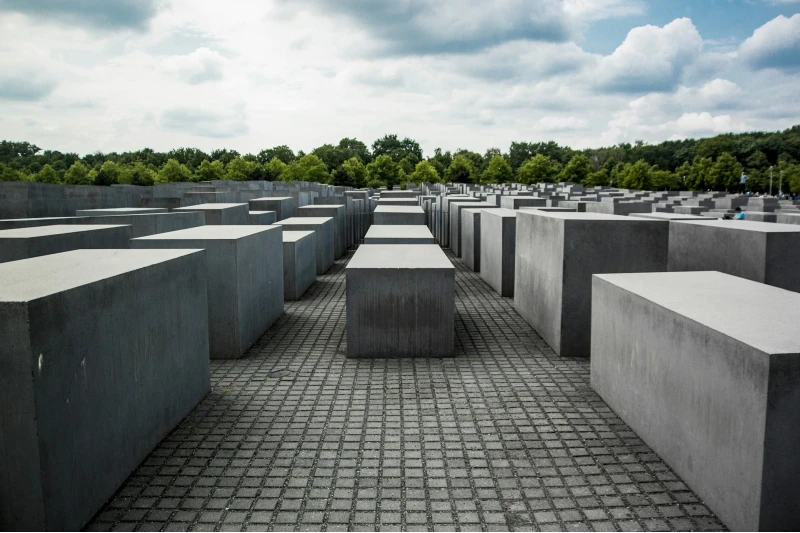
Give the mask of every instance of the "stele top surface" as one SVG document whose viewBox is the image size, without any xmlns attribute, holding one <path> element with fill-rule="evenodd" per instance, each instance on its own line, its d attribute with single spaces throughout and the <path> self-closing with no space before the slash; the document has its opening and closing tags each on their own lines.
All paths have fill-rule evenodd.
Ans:
<svg viewBox="0 0 800 533">
<path fill-rule="evenodd" d="M 622 274 L 606 274 L 597 276 L 623 289 L 766 353 L 775 354 L 800 354 L 800 338 L 796 334 L 796 327 L 800 320 L 800 293 L 793 292 L 718 272 L 678 272 Z"/>
<path fill-rule="evenodd" d="M 703 226 L 731 230 L 746 231 L 762 233 L 800 233 L 800 226 L 788 224 L 782 224 L 741 220 L 708 219 L 701 221 L 680 221 L 681 224 L 686 224 Z"/>
<path fill-rule="evenodd" d="M 83 249 L 4 263 L 0 264 L 0 302 L 25 302 L 133 271 L 183 256 L 201 252 L 197 250 L 184 250 L 174 249 L 166 250 L 144 249 L 139 250 Z"/>
<path fill-rule="evenodd" d="M 417 206 L 392 206 L 380 205 L 375 209 L 375 213 L 396 213 L 413 214 L 425 214 L 421 207 Z"/>
<path fill-rule="evenodd" d="M 630 215 L 630 217 L 637 218 L 643 218 L 667 220 L 707 220 L 707 217 L 695 215 L 681 214 L 673 213 L 656 212 L 652 213 L 635 213 Z"/>
<path fill-rule="evenodd" d="M 293 200 L 293 198 L 291 197 L 261 197 L 263 198 L 259 198 L 251 200 L 249 201 L 264 201 L 269 200 L 280 201 Z"/>
<path fill-rule="evenodd" d="M 659 220 L 635 218 L 627 216 L 589 212 L 558 212 L 525 210 L 520 212 L 527 216 L 533 216 L 554 218 L 566 220 L 608 221 L 633 222 L 664 222 Z"/>
<path fill-rule="evenodd" d="M 147 236 L 134 239 L 132 241 L 144 241 L 161 240 L 165 241 L 182 240 L 231 240 L 245 237 L 266 231 L 279 230 L 273 225 L 205 225 L 191 228 Z"/>
<path fill-rule="evenodd" d="M 87 225 L 58 224 L 56 225 L 42 226 L 10 229 L 6 230 L 0 230 L 0 239 L 11 238 L 30 238 L 88 232 L 99 230 L 124 227 L 126 225 L 103 225 L 97 224 Z"/>
<path fill-rule="evenodd" d="M 506 208 L 498 208 L 494 209 L 488 209 L 482 210 L 482 212 L 490 215 L 502 217 L 513 217 L 515 218 L 520 211 L 518 210 L 514 210 Z"/>
<path fill-rule="evenodd" d="M 283 242 L 295 242 L 307 237 L 316 233 L 312 230 L 307 231 L 283 231 L 282 234 L 283 238 Z"/>
<path fill-rule="evenodd" d="M 298 208 L 299 213 L 300 212 L 318 211 L 322 212 L 325 210 L 329 210 L 344 211 L 345 206 L 340 204 L 329 204 L 325 205 L 316 205 L 302 206 Z"/>
<path fill-rule="evenodd" d="M 333 217 L 294 217 L 275 222 L 278 225 L 304 225 L 325 224 L 326 222 L 333 221 Z"/>
<path fill-rule="evenodd" d="M 206 204 L 201 204 L 179 208 L 174 210 L 192 211 L 207 210 L 213 211 L 216 210 L 220 210 L 240 208 L 247 208 L 248 204 L 244 203 L 208 203 Z"/>
<path fill-rule="evenodd" d="M 488 204 L 486 205 L 479 205 L 478 207 L 474 207 L 466 208 L 462 209 L 462 215 L 468 213 L 475 214 L 479 214 L 483 211 L 489 209 L 502 209 L 494 204 Z"/>
<path fill-rule="evenodd" d="M 79 210 L 81 213 L 94 214 L 124 214 L 131 213 L 129 214 L 142 213 L 166 213 L 168 209 L 162 208 L 136 208 L 133 207 L 129 208 L 109 208 L 101 209 Z"/>
<path fill-rule="evenodd" d="M 271 213 L 275 214 L 277 212 L 273 211 L 249 211 L 249 214 L 252 215 L 265 215 Z"/>
<path fill-rule="evenodd" d="M 364 239 L 371 238 L 434 238 L 431 232 L 426 225 L 373 225 L 368 230 Z"/>
<path fill-rule="evenodd" d="M 409 270 L 418 269 L 454 269 L 453 265 L 438 245 L 372 244 L 360 245 L 345 269 L 405 269 Z"/>
<path fill-rule="evenodd" d="M 451 206 L 457 206 L 463 211 L 468 209 L 477 210 L 489 208 L 498 208 L 497 204 L 490 202 L 482 202 L 471 202 L 467 203 L 457 202 L 451 202 Z"/>
</svg>

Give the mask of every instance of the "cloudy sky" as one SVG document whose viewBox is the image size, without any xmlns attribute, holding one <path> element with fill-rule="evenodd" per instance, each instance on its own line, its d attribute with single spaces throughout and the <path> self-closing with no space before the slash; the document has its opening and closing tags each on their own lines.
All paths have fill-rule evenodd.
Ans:
<svg viewBox="0 0 800 533">
<path fill-rule="evenodd" d="M 581 148 L 643 139 L 650 142 L 752 130 L 778 130 L 800 123 L 800 0 L 148 0 L 0 0 L 0 139 L 31 141 L 45 148 L 82 153 L 195 146 L 207 150 L 224 147 L 252 153 L 281 143 L 303 151 L 348 136 L 370 143 L 387 132 L 415 138 L 429 155 L 434 148 L 483 150 L 495 146 L 506 150 L 511 141 L 557 141 Z"/>
</svg>

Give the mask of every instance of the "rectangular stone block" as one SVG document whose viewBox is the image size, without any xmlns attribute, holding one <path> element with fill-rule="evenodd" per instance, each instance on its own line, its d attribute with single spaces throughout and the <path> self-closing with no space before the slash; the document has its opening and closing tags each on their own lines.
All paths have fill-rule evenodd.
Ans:
<svg viewBox="0 0 800 533">
<path fill-rule="evenodd" d="M 301 218 L 314 217 L 329 217 L 333 219 L 334 231 L 334 255 L 336 260 L 342 257 L 347 249 L 346 220 L 346 210 L 344 205 L 307 205 L 299 208 L 296 212 L 296 216 Z"/>
<path fill-rule="evenodd" d="M 481 211 L 480 254 L 480 276 L 487 283 L 501 296 L 510 297 L 514 295 L 516 241 L 516 226 L 517 210 L 503 209 L 489 209 Z"/>
<path fill-rule="evenodd" d="M 415 199 L 419 195 L 419 191 L 403 190 L 382 190 L 380 193 L 380 198 L 407 199 Z"/>
<path fill-rule="evenodd" d="M 786 531 L 796 529 L 800 515 L 800 483 L 800 463 L 796 451 L 800 443 L 800 345 L 795 329 L 800 320 L 800 294 L 716 272 L 685 272 L 677 273 L 600 275 L 593 278 L 591 342 L 591 385 L 626 424 L 680 476 L 732 531 Z"/>
<path fill-rule="evenodd" d="M 294 217 L 279 221 L 276 224 L 283 227 L 286 231 L 315 231 L 316 235 L 316 250 L 317 274 L 321 275 L 328 271 L 333 265 L 335 261 L 335 243 L 334 222 L 332 217 Z"/>
<path fill-rule="evenodd" d="M 181 212 L 194 211 L 204 213 L 206 225 L 249 225 L 249 215 L 248 204 L 240 203 L 211 203 L 209 204 L 200 204 L 176 209 L 172 212 Z"/>
<path fill-rule="evenodd" d="M 541 198 L 530 196 L 518 196 L 505 196 L 501 197 L 500 206 L 505 209 L 510 209 L 514 210 L 519 209 L 522 207 L 546 207 L 547 200 L 545 198 Z"/>
<path fill-rule="evenodd" d="M 667 269 L 667 250 L 670 222 L 596 213 L 556 213 L 521 211 L 517 217 L 514 305 L 522 318 L 538 332 L 556 354 L 566 357 L 588 357 L 590 352 L 591 288 L 593 274 L 629 272 L 661 272 Z"/>
<path fill-rule="evenodd" d="M 270 225 L 274 224 L 277 220 L 276 212 L 272 211 L 249 211 L 249 223 L 252 225 Z"/>
<path fill-rule="evenodd" d="M 462 259 L 466 266 L 475 272 L 480 272 L 481 242 L 480 238 L 481 230 L 481 213 L 483 209 L 497 209 L 493 203 L 488 203 L 488 205 L 481 203 L 482 207 L 476 208 L 471 207 L 462 209 L 461 218 L 461 245 L 460 249 Z"/>
<path fill-rule="evenodd" d="M 424 245 L 435 244 L 435 240 L 430 230 L 425 225 L 419 226 L 399 225 L 395 226 L 389 225 L 379 225 L 370 227 L 364 238 L 364 244 L 413 244 Z"/>
<path fill-rule="evenodd" d="M 274 226 L 205 226 L 130 240 L 132 248 L 180 249 L 201 248 L 206 250 L 205 256 L 208 275 L 208 292 L 210 331 L 210 356 L 215 359 L 235 359 L 241 357 L 283 313 L 284 290 L 283 283 L 283 254 L 281 228 Z"/>
<path fill-rule="evenodd" d="M 128 225 L 69 225 L 40 226 L 5 230 L 0 230 L 0 263 L 25 259 L 80 249 L 101 249 L 105 248 L 122 249 L 129 248 L 129 242 L 132 237 L 132 228 Z"/>
<path fill-rule="evenodd" d="M 346 305 L 347 357 L 441 357 L 454 356 L 455 269 L 438 245 L 365 245 L 359 247 L 346 268 Z"/>
<path fill-rule="evenodd" d="M 407 206 L 411 207 L 418 206 L 419 202 L 417 198 L 380 198 L 378 201 L 378 206 Z"/>
<path fill-rule="evenodd" d="M 800 224 L 800 213 L 779 213 L 777 216 L 777 222 L 783 224 Z M 0 228 L 2 227 L 0 224 Z"/>
<path fill-rule="evenodd" d="M 449 218 L 450 232 L 449 247 L 452 253 L 457 257 L 461 257 L 461 231 L 462 227 L 461 222 L 462 214 L 462 210 L 468 208 L 497 208 L 493 203 L 479 201 L 475 202 L 451 201 L 449 204 Z"/>
<path fill-rule="evenodd" d="M 73 224 L 93 224 L 130 225 L 133 238 L 197 227 L 205 224 L 205 215 L 201 212 L 175 212 L 170 213 L 135 214 L 129 215 L 108 215 L 76 217 Z"/>
<path fill-rule="evenodd" d="M 593 213 L 601 213 L 605 214 L 626 216 L 635 213 L 639 213 L 652 214 L 652 204 L 644 202 L 610 202 L 602 201 L 586 204 L 586 212 Z"/>
<path fill-rule="evenodd" d="M 800 292 L 800 227 L 782 224 L 733 220 L 706 220 L 702 221 L 679 221 L 670 224 L 669 239 L 669 271 L 679 271 L 713 270 L 794 291 Z"/>
<path fill-rule="evenodd" d="M 78 250 L 0 265 L 0 465 L 0 529 L 79 531 L 163 438 L 170 433 L 210 389 L 207 300 L 204 252 L 200 250 Z"/>
<path fill-rule="evenodd" d="M 660 220 L 676 221 L 683 220 L 706 220 L 707 218 L 703 216 L 663 212 L 653 212 L 649 213 L 633 213 L 628 216 L 636 218 L 640 218 Z"/>
<path fill-rule="evenodd" d="M 255 211 L 276 211 L 276 216 L 278 221 L 286 219 L 295 216 L 295 201 L 293 197 L 279 197 L 265 197 L 254 199 L 249 201 L 249 209 Z"/>
<path fill-rule="evenodd" d="M 283 231 L 284 295 L 284 299 L 288 301 L 298 300 L 316 280 L 317 265 L 316 256 L 316 231 Z"/>
<path fill-rule="evenodd" d="M 90 209 L 76 211 L 76 216 L 98 216 L 121 215 L 154 214 L 157 213 L 166 213 L 169 211 L 164 208 L 136 208 L 131 207 L 127 208 Z"/>
<path fill-rule="evenodd" d="M 84 217 L 44 217 L 42 218 L 30 218 L 8 219 L 0 220 L 0 230 L 34 227 L 70 224 L 74 224 Z"/>
<path fill-rule="evenodd" d="M 425 225 L 425 214 L 421 207 L 391 206 L 378 206 L 374 212 L 374 219 L 373 224 L 378 225 Z"/>
</svg>

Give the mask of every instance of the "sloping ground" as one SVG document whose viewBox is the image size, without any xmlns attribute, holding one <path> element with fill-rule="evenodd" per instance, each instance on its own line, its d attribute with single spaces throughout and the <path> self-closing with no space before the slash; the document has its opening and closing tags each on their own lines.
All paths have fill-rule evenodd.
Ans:
<svg viewBox="0 0 800 533">
<path fill-rule="evenodd" d="M 721 530 L 721 523 L 647 446 L 590 390 L 588 360 L 559 359 L 514 310 L 511 299 L 498 297 L 480 278 L 450 256 L 457 268 L 457 357 L 452 359 L 352 360 L 345 359 L 345 257 L 309 290 L 302 301 L 287 303 L 285 315 L 251 350 L 247 357 L 238 361 L 212 361 L 212 393 L 155 450 L 88 527 L 93 530 L 273 530 L 452 530 Z"/>
</svg>

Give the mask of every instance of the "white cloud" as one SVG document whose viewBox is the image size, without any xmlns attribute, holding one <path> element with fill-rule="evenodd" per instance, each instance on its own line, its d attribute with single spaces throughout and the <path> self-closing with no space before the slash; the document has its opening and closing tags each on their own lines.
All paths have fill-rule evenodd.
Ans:
<svg viewBox="0 0 800 533">
<path fill-rule="evenodd" d="M 550 132 L 580 130 L 585 129 L 588 125 L 588 121 L 585 119 L 579 118 L 572 116 L 565 117 L 551 116 L 544 116 L 536 124 L 538 129 Z"/>
<path fill-rule="evenodd" d="M 755 69 L 765 69 L 769 68 L 791 70 L 800 69 L 800 14 L 796 14 L 789 18 L 781 15 L 770 21 L 754 31 L 753 35 L 743 42 L 740 48 L 740 56 L 749 66 Z"/>
<path fill-rule="evenodd" d="M 648 25 L 631 30 L 623 43 L 610 55 L 601 60 L 597 70 L 598 85 L 602 90 L 625 93 L 644 93 L 656 91 L 668 91 L 674 89 L 681 80 L 684 70 L 699 57 L 703 46 L 702 38 L 690 19 L 682 18 L 673 21 L 662 28 Z"/>
<path fill-rule="evenodd" d="M 201 47 L 190 54 L 181 56 L 173 56 L 165 58 L 162 63 L 164 70 L 176 75 L 188 83 L 193 84 L 197 84 L 209 81 L 215 81 L 223 78 L 225 60 L 223 56 L 217 52 L 204 47 Z"/>
</svg>

